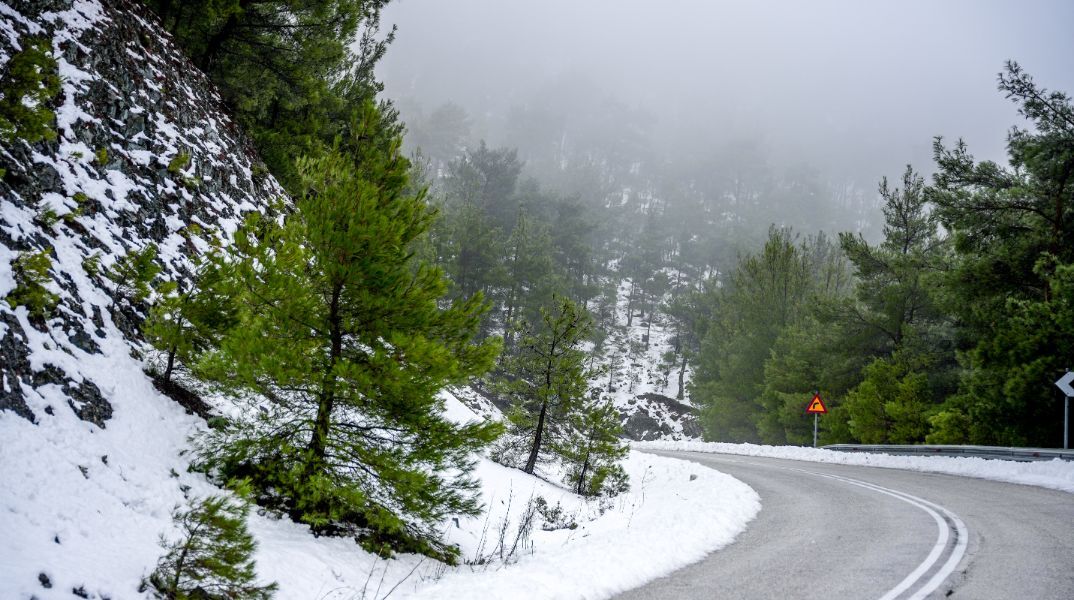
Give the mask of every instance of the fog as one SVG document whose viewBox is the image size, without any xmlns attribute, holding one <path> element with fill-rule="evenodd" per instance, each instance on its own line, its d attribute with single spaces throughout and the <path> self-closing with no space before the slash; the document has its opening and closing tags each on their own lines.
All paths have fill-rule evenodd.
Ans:
<svg viewBox="0 0 1074 600">
<path fill-rule="evenodd" d="M 732 2 L 605 0 L 600 1 L 394 0 L 383 14 L 383 28 L 398 27 L 396 39 L 378 69 L 388 97 L 396 100 L 405 120 L 414 123 L 447 101 L 461 106 L 468 116 L 470 142 L 483 138 L 493 145 L 519 147 L 523 158 L 534 161 L 541 145 L 562 143 L 568 138 L 616 147 L 637 144 L 638 159 L 670 165 L 720 159 L 719 147 L 751 148 L 777 163 L 815 169 L 829 180 L 849 180 L 871 187 L 881 175 L 896 176 L 907 163 L 930 173 L 932 137 L 965 138 L 976 157 L 1003 161 L 1006 131 L 1022 121 L 1014 105 L 996 90 L 996 76 L 1007 59 L 1017 60 L 1044 87 L 1074 92 L 1073 2 L 1051 1 Z"/>
</svg>

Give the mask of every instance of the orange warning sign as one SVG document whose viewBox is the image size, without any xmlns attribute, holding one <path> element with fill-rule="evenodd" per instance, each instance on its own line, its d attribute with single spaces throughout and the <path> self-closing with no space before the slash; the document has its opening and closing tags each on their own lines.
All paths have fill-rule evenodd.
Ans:
<svg viewBox="0 0 1074 600">
<path fill-rule="evenodd" d="M 806 412 L 813 414 L 826 414 L 828 411 L 819 394 L 819 393 L 813 396 L 812 400 L 808 404 Z"/>
</svg>

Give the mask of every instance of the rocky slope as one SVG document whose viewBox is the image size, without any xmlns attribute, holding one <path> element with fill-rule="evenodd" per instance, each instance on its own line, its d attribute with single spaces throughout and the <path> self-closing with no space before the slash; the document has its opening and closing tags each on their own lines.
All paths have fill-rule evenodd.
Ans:
<svg viewBox="0 0 1074 600">
<path fill-rule="evenodd" d="M 21 284 L 14 264 L 21 256 L 48 256 L 46 289 L 57 296 L 57 306 L 44 318 L 0 301 L 0 481 L 0 597 L 128 598 L 160 554 L 156 538 L 169 527 L 171 510 L 189 494 L 213 493 L 205 479 L 187 472 L 182 453 L 188 436 L 205 424 L 158 394 L 142 371 L 146 366 L 136 328 L 146 306 L 128 301 L 104 274 L 123 255 L 156 244 L 162 278 L 183 279 L 193 255 L 205 249 L 211 235 L 233 233 L 244 211 L 259 210 L 283 194 L 224 110 L 210 83 L 183 56 L 138 4 L 124 0 L 26 0 L 13 4 L 0 2 L 0 67 L 6 71 L 13 56 L 38 38 L 50 45 L 63 86 L 49 104 L 55 113 L 55 139 L 31 144 L 17 139 L 0 147 L 0 299 L 6 299 Z"/>
<path fill-rule="evenodd" d="M 183 277 L 191 254 L 203 249 L 211 232 L 233 232 L 242 211 L 257 210 L 282 193 L 223 109 L 210 83 L 182 55 L 136 3 L 125 1 L 30 0 L 18 3 L 18 11 L 0 2 L 0 61 L 5 63 L 32 38 L 50 39 L 62 81 L 62 92 L 54 99 L 57 139 L 32 145 L 18 140 L 0 149 L 0 168 L 6 172 L 0 185 L 0 297 L 6 297 L 16 284 L 11 264 L 21 253 L 47 251 L 51 261 L 49 289 L 59 295 L 59 306 L 45 322 L 32 322 L 26 310 L 0 303 L 0 363 L 0 407 L 37 422 L 69 407 L 52 407 L 39 390 L 56 385 L 70 398 L 69 406 L 81 418 L 103 428 L 112 413 L 108 376 L 81 368 L 81 357 L 100 353 L 101 340 L 110 335 L 133 335 L 137 309 L 114 299 L 116 288 L 99 274 L 128 252 L 157 244 L 164 277 Z M 88 272 L 83 263 L 99 255 L 98 273 Z"/>
</svg>

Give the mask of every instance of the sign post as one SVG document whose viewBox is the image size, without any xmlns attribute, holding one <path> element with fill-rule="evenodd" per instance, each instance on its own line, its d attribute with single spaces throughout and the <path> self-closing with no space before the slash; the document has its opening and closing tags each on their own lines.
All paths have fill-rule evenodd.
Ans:
<svg viewBox="0 0 1074 600">
<path fill-rule="evenodd" d="M 806 410 L 807 414 L 813 414 L 814 418 L 814 432 L 813 447 L 817 448 L 818 428 L 818 414 L 826 414 L 828 411 L 820 396 L 819 391 L 814 393 L 813 397 L 807 406 Z"/>
<path fill-rule="evenodd" d="M 1054 383 L 1061 389 L 1065 395 L 1064 410 L 1064 436 L 1063 449 L 1069 449 L 1069 405 L 1071 397 L 1074 397 L 1074 386 L 1071 385 L 1074 380 L 1074 371 L 1069 371 Z"/>
</svg>

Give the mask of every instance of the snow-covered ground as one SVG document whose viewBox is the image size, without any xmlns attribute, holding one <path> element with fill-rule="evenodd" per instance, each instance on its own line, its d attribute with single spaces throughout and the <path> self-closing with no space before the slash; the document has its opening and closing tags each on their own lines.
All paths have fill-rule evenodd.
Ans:
<svg viewBox="0 0 1074 600">
<path fill-rule="evenodd" d="M 703 452 L 786 459 L 815 462 L 888 468 L 971 477 L 1041 487 L 1074 493 L 1074 462 L 1060 460 L 1025 462 L 977 458 L 973 457 L 903 456 L 867 453 L 851 453 L 795 446 L 774 446 L 691 441 L 633 442 L 632 448 L 643 449 Z"/>
<path fill-rule="evenodd" d="M 252 513 L 249 525 L 258 541 L 258 571 L 262 578 L 280 583 L 279 598 L 384 598 L 390 590 L 393 598 L 600 598 L 663 575 L 731 542 L 760 509 L 759 498 L 748 486 L 726 475 L 690 463 L 632 452 L 626 462 L 632 490 L 610 501 L 586 501 L 559 486 L 482 459 L 477 471 L 487 512 L 479 517 L 444 523 L 445 539 L 460 546 L 465 564 L 451 568 L 411 554 L 380 560 L 348 539 L 313 537 L 305 525 Z M 199 474 L 187 472 L 188 436 L 205 428 L 202 422 L 156 391 L 118 336 L 106 336 L 114 345 L 99 355 L 82 356 L 83 368 L 111 373 L 115 414 L 104 430 L 63 409 L 36 424 L 10 413 L 0 412 L 0 520 L 0 598 L 68 598 L 75 588 L 94 598 L 137 598 L 139 581 L 152 570 L 159 555 L 158 535 L 172 532 L 170 512 L 189 497 L 221 492 Z M 532 530 L 519 537 L 519 525 L 537 496 L 562 513 L 557 520 L 533 515 Z M 445 397 L 447 413 L 460 420 L 478 417 L 453 397 Z M 65 402 L 57 389 L 56 397 L 35 396 L 34 412 Z M 52 587 L 42 587 L 41 573 Z"/>
<path fill-rule="evenodd" d="M 603 398 L 610 400 L 623 417 L 624 428 L 635 439 L 693 439 L 701 433 L 688 398 L 677 400 L 680 365 L 676 356 L 672 356 L 676 332 L 669 318 L 660 311 L 660 302 L 655 303 L 656 310 L 651 314 L 640 290 L 636 294 L 633 319 L 629 318 L 630 279 L 622 279 L 617 283 L 615 303 L 605 321 L 608 336 L 596 351 L 595 365 L 599 366 L 600 375 L 590 381 L 591 388 L 601 389 Z M 691 369 L 687 367 L 683 376 L 684 385 L 690 383 Z M 675 272 L 667 273 L 670 280 L 675 280 Z"/>
<path fill-rule="evenodd" d="M 631 283 L 629 279 L 623 279 L 618 283 L 616 302 L 610 324 L 610 334 L 604 345 L 599 359 L 609 370 L 596 380 L 618 408 L 627 408 L 629 401 L 637 396 L 649 393 L 656 393 L 674 398 L 677 394 L 679 364 L 665 364 L 664 355 L 674 348 L 673 339 L 675 332 L 668 318 L 660 312 L 660 302 L 656 303 L 655 319 L 650 322 L 649 305 L 642 301 L 643 294 L 637 290 L 633 319 L 629 319 L 628 311 Z M 689 383 L 690 371 L 688 367 L 684 381 Z M 689 401 L 684 398 L 683 403 L 689 405 Z M 648 344 L 644 341 L 648 334 Z"/>
</svg>

